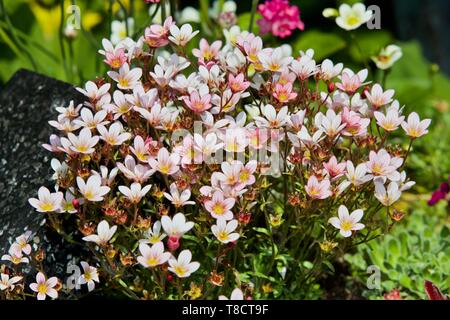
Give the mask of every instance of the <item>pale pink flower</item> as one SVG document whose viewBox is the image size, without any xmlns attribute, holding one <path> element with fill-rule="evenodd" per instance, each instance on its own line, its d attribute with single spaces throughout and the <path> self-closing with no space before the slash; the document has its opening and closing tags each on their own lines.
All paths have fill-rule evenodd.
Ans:
<svg viewBox="0 0 450 320">
<path fill-rule="evenodd" d="M 23 277 L 19 276 L 15 276 L 11 278 L 10 277 L 8 274 L 1 273 L 0 277 L 0 289 L 1 291 L 8 290 L 14 290 L 15 286 L 16 283 L 22 280 Z"/>
<path fill-rule="evenodd" d="M 392 181 L 396 181 L 400 179 L 400 173 L 396 170 L 403 164 L 403 159 L 398 157 L 393 157 L 384 149 L 380 149 L 378 152 L 370 151 L 369 156 L 369 160 L 366 164 L 367 171 L 374 176 L 385 177 Z"/>
<path fill-rule="evenodd" d="M 373 109 L 378 109 L 383 106 L 391 102 L 392 102 L 392 98 L 395 92 L 395 91 L 391 89 L 383 92 L 382 88 L 379 84 L 375 84 L 372 88 L 370 92 L 366 91 L 366 98 L 372 105 Z"/>
<path fill-rule="evenodd" d="M 114 180 L 117 175 L 119 169 L 118 168 L 114 168 L 109 171 L 109 169 L 105 166 L 101 165 L 100 168 L 100 172 L 98 172 L 94 170 L 90 171 L 95 175 L 98 175 L 101 179 L 101 185 L 104 186 L 111 186 Z"/>
<path fill-rule="evenodd" d="M 199 63 L 203 63 L 208 62 L 214 60 L 218 60 L 219 56 L 219 51 L 222 45 L 222 41 L 219 40 L 215 41 L 210 45 L 206 39 L 202 38 L 200 41 L 199 45 L 199 49 L 196 48 L 192 50 L 193 55 L 198 58 L 199 62 Z"/>
<path fill-rule="evenodd" d="M 365 227 L 364 224 L 358 222 L 363 218 L 363 210 L 359 209 L 355 210 L 350 215 L 346 206 L 341 205 L 338 210 L 338 217 L 332 217 L 327 221 L 336 228 L 340 230 L 341 235 L 345 237 L 350 237 L 353 231 L 361 230 Z"/>
<path fill-rule="evenodd" d="M 36 277 L 36 283 L 32 283 L 31 282 L 30 287 L 32 291 L 37 292 L 37 299 L 40 300 L 45 300 L 47 295 L 48 296 L 53 299 L 55 299 L 58 297 L 58 293 L 56 289 L 53 288 L 58 284 L 58 280 L 56 277 L 52 277 L 48 279 L 46 279 L 45 275 L 41 272 L 39 272 Z"/>
<path fill-rule="evenodd" d="M 164 192 L 164 196 L 177 208 L 187 205 L 194 205 L 196 201 L 189 201 L 189 200 L 191 196 L 191 191 L 188 189 L 183 190 L 180 194 L 180 192 L 175 182 L 170 185 L 170 193 Z"/>
<path fill-rule="evenodd" d="M 326 60 L 323 60 L 320 66 L 319 74 L 321 79 L 325 81 L 329 81 L 340 74 L 343 68 L 343 64 L 338 62 L 335 66 L 332 61 L 328 59 L 324 59 Z"/>
<path fill-rule="evenodd" d="M 312 175 L 308 180 L 306 187 L 305 185 L 305 190 L 308 195 L 313 199 L 324 199 L 329 197 L 333 194 L 332 193 L 330 189 L 330 180 L 328 179 L 323 179 L 323 180 L 319 182 L 316 176 Z"/>
<path fill-rule="evenodd" d="M 142 255 L 137 257 L 137 261 L 146 268 L 151 268 L 165 263 L 169 260 L 171 256 L 171 252 L 164 252 L 164 246 L 162 242 L 158 242 L 150 246 L 142 242 L 139 246 L 139 250 Z"/>
<path fill-rule="evenodd" d="M 31 231 L 28 231 L 26 232 L 18 237 L 17 237 L 15 242 L 23 253 L 27 255 L 30 255 L 32 249 L 30 244 L 28 242 L 32 233 Z"/>
<path fill-rule="evenodd" d="M 188 108 L 193 111 L 197 113 L 200 113 L 205 111 L 211 108 L 212 107 L 211 102 L 211 96 L 209 93 L 204 95 L 200 96 L 199 92 L 195 90 L 194 90 L 190 93 L 190 97 L 184 96 L 183 95 L 182 99 Z"/>
<path fill-rule="evenodd" d="M 290 66 L 290 68 L 299 79 L 304 80 L 308 79 L 308 78 L 317 73 L 318 69 L 317 71 L 316 63 L 311 57 L 307 55 L 304 55 L 296 59 L 293 60 Z"/>
<path fill-rule="evenodd" d="M 148 162 L 153 170 L 157 171 L 163 174 L 172 175 L 179 171 L 179 167 L 178 165 L 180 160 L 180 156 L 176 153 L 170 154 L 166 148 L 161 148 L 158 152 L 157 158 L 149 158 Z"/>
<path fill-rule="evenodd" d="M 332 156 L 329 160 L 328 162 L 324 162 L 323 165 L 326 171 L 330 176 L 331 178 L 335 179 L 343 175 L 346 171 L 346 169 L 347 165 L 345 161 L 340 163 L 338 163 L 336 157 Z"/>
<path fill-rule="evenodd" d="M 64 148 L 72 151 L 76 153 L 89 154 L 93 153 L 95 150 L 94 146 L 97 144 L 100 138 L 99 136 L 92 136 L 91 130 L 87 128 L 83 128 L 80 132 L 78 136 L 72 133 L 68 133 L 68 138 L 62 137 L 61 139 L 61 143 Z"/>
<path fill-rule="evenodd" d="M 326 134 L 330 137 L 334 137 L 340 133 L 346 126 L 342 121 L 342 117 L 341 114 L 336 114 L 333 109 L 328 109 L 325 115 L 320 112 L 316 114 L 315 119 L 315 126 Z"/>
<path fill-rule="evenodd" d="M 271 50 L 264 49 L 258 54 L 258 58 L 261 63 L 262 68 L 269 71 L 276 72 L 280 71 L 285 70 L 288 65 L 293 61 L 293 57 L 289 56 L 286 57 L 283 53 L 282 48 L 278 47 L 278 48 Z"/>
<path fill-rule="evenodd" d="M 367 69 L 365 69 L 355 74 L 350 70 L 348 69 L 344 69 L 341 76 L 341 83 L 336 83 L 336 86 L 341 90 L 351 95 L 353 95 L 362 85 L 367 76 Z"/>
<path fill-rule="evenodd" d="M 273 96 L 281 103 L 285 103 L 296 98 L 298 94 L 292 91 L 293 87 L 292 88 L 292 83 L 287 83 L 283 85 L 279 83 L 275 83 L 275 88 L 273 92 Z"/>
<path fill-rule="evenodd" d="M 245 77 L 243 73 L 239 73 L 236 77 L 232 74 L 230 73 L 228 77 L 228 85 L 233 92 L 240 92 L 244 91 L 250 86 L 250 82 L 249 81 L 245 81 Z"/>
<path fill-rule="evenodd" d="M 120 67 L 119 72 L 113 71 L 108 71 L 107 73 L 110 78 L 117 82 L 117 88 L 125 90 L 132 89 L 140 83 L 140 79 L 142 75 L 142 69 L 137 67 L 130 70 L 130 66 L 126 63 Z"/>
<path fill-rule="evenodd" d="M 148 180 L 148 178 L 155 172 L 148 165 L 136 164 L 135 160 L 132 156 L 128 155 L 125 158 L 124 163 L 119 163 L 121 162 L 116 163 L 117 167 L 125 176 L 127 178 L 136 182 L 143 183 Z"/>
<path fill-rule="evenodd" d="M 418 115 L 416 112 L 412 112 L 408 117 L 406 122 L 405 120 L 401 125 L 403 129 L 406 133 L 409 136 L 414 139 L 422 136 L 428 133 L 427 129 L 431 123 L 431 119 L 425 119 L 421 121 L 420 120 Z"/>
<path fill-rule="evenodd" d="M 92 81 L 88 81 L 85 85 L 85 89 L 81 88 L 75 88 L 87 97 L 88 97 L 89 101 L 84 104 L 94 109 L 100 109 L 100 107 L 110 102 L 111 101 L 111 97 L 109 93 L 109 90 L 111 86 L 108 82 L 99 87 Z"/>
<path fill-rule="evenodd" d="M 126 56 L 124 48 L 119 45 L 115 47 L 113 45 L 109 40 L 104 38 L 102 41 L 102 43 L 104 50 L 99 50 L 99 53 L 105 56 L 104 62 L 109 65 L 112 67 L 110 68 L 116 69 L 120 68 L 126 61 L 127 63 L 127 56 Z"/>
<path fill-rule="evenodd" d="M 165 46 L 169 43 L 168 35 L 169 36 L 170 27 L 175 24 L 172 17 L 168 16 L 162 25 L 154 24 L 149 27 L 145 28 L 145 34 L 144 38 L 149 47 L 157 48 Z"/>
<path fill-rule="evenodd" d="M 257 167 L 257 161 L 255 160 L 251 160 L 244 166 L 241 162 L 241 168 L 239 172 L 239 178 L 238 183 L 245 185 L 250 185 L 254 184 L 256 180 L 254 175 L 252 174 L 256 171 Z"/>
<path fill-rule="evenodd" d="M 149 157 L 150 153 L 149 154 L 148 144 L 146 144 L 144 140 L 141 136 L 137 135 L 136 135 L 134 139 L 134 141 L 133 146 L 129 146 L 130 151 L 134 154 L 139 161 L 143 162 L 147 162 Z"/>
<path fill-rule="evenodd" d="M 226 220 L 230 220 L 233 219 L 233 214 L 231 210 L 235 203 L 235 198 L 225 198 L 223 192 L 219 191 L 215 191 L 212 196 L 212 200 L 207 200 L 204 205 L 206 209 L 211 215 L 213 217 L 217 219 L 222 218 Z"/>
<path fill-rule="evenodd" d="M 8 254 L 3 255 L 0 260 L 9 261 L 15 265 L 22 263 L 28 264 L 29 263 L 29 259 L 28 258 L 23 256 L 22 251 L 22 250 L 19 244 L 15 243 L 13 243 L 10 247 L 8 251 Z"/>
<path fill-rule="evenodd" d="M 345 127 L 342 132 L 342 135 L 347 136 L 361 136 L 367 134 L 367 128 L 369 125 L 371 120 L 368 118 L 363 118 L 357 113 L 353 111 L 346 107 L 345 106 L 341 114 L 342 119 L 342 123 L 344 123 Z"/>
</svg>

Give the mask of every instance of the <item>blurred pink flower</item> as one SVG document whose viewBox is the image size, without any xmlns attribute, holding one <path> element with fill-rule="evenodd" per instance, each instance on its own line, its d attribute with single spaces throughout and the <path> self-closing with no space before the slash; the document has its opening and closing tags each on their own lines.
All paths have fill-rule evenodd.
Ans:
<svg viewBox="0 0 450 320">
<path fill-rule="evenodd" d="M 304 23 L 300 19 L 300 9 L 296 6 L 290 6 L 288 0 L 267 0 L 266 2 L 258 6 L 258 10 L 263 18 L 258 20 L 257 22 L 260 27 L 260 30 L 262 34 L 270 32 L 277 37 L 284 38 L 290 36 L 293 30 L 297 29 L 304 30 Z"/>
</svg>

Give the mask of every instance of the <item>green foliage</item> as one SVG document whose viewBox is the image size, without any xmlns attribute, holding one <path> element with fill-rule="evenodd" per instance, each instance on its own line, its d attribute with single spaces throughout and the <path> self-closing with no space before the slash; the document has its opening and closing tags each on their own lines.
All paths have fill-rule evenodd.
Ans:
<svg viewBox="0 0 450 320">
<path fill-rule="evenodd" d="M 298 52 L 300 50 L 305 51 L 310 48 L 314 49 L 315 52 L 314 57 L 319 61 L 341 50 L 346 47 L 346 41 L 340 36 L 336 34 L 327 32 L 323 32 L 318 30 L 309 30 L 302 33 L 299 37 L 297 41 L 293 43 L 293 48 L 294 52 Z"/>
<path fill-rule="evenodd" d="M 424 203 L 420 203 L 420 207 L 414 210 L 412 214 L 396 225 L 391 233 L 383 238 L 358 247 L 357 253 L 353 255 L 348 254 L 344 257 L 350 264 L 353 276 L 358 278 L 360 282 L 365 283 L 369 275 L 366 271 L 368 266 L 373 265 L 379 268 L 381 273 L 381 291 L 375 289 L 371 290 L 367 289 L 363 292 L 364 296 L 371 299 L 381 298 L 382 294 L 394 289 L 399 289 L 403 298 L 414 299 L 425 299 L 424 280 L 430 280 L 444 292 L 448 292 L 450 285 L 450 260 L 450 229 L 447 222 L 448 213 L 445 202 L 435 207 L 429 207 Z"/>
</svg>

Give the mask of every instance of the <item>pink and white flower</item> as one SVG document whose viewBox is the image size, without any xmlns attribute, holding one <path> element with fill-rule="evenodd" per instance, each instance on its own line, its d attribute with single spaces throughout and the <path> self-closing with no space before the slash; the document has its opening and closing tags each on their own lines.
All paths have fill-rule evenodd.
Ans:
<svg viewBox="0 0 450 320">
<path fill-rule="evenodd" d="M 168 38 L 170 41 L 179 46 L 183 47 L 194 37 L 200 32 L 198 31 L 193 31 L 192 26 L 189 24 L 185 24 L 183 25 L 179 28 L 174 24 L 170 26 L 170 35 Z"/>
<path fill-rule="evenodd" d="M 217 219 L 222 218 L 226 220 L 230 220 L 233 219 L 233 214 L 231 210 L 235 203 L 235 198 L 225 198 L 223 192 L 219 191 L 215 191 L 212 196 L 212 200 L 207 200 L 204 205 L 206 209 L 211 215 L 213 217 Z"/>
<path fill-rule="evenodd" d="M 180 192 L 175 182 L 170 185 L 170 193 L 164 192 L 164 197 L 166 198 L 177 208 L 187 205 L 194 205 L 196 201 L 189 201 L 189 200 L 191 196 L 191 191 L 188 189 L 184 189 L 180 194 Z"/>
<path fill-rule="evenodd" d="M 428 133 L 427 129 L 431 123 L 431 120 L 429 119 L 420 120 L 418 115 L 416 112 L 412 112 L 408 117 L 406 122 L 405 120 L 401 125 L 403 129 L 406 133 L 409 136 L 413 139 L 420 137 Z"/>
<path fill-rule="evenodd" d="M 306 187 L 305 185 L 305 190 L 308 195 L 313 199 L 324 199 L 329 197 L 333 194 L 332 193 L 330 189 L 330 180 L 328 179 L 323 179 L 320 183 L 316 176 L 314 176 L 314 175 L 309 178 Z"/>
<path fill-rule="evenodd" d="M 170 154 L 166 148 L 161 148 L 158 152 L 157 158 L 150 158 L 148 161 L 152 169 L 166 175 L 172 175 L 179 171 L 179 167 L 178 165 L 180 160 L 180 156 L 176 153 Z"/>
<path fill-rule="evenodd" d="M 53 288 L 58 284 L 58 280 L 56 277 L 52 277 L 48 279 L 46 279 L 45 275 L 41 272 L 39 272 L 36 277 L 36 283 L 31 283 L 30 285 L 30 289 L 37 293 L 37 300 L 45 300 L 47 295 L 48 296 L 53 299 L 55 299 L 58 297 L 58 293 L 56 289 Z"/>
<path fill-rule="evenodd" d="M 178 213 L 172 218 L 171 218 L 167 216 L 162 216 L 161 220 L 161 224 L 166 234 L 170 236 L 171 237 L 180 238 L 187 232 L 194 227 L 194 222 L 186 222 L 186 219 L 183 213 Z"/>
<path fill-rule="evenodd" d="M 92 154 L 95 150 L 95 146 L 98 142 L 100 138 L 99 136 L 92 136 L 91 130 L 87 128 L 83 128 L 80 132 L 78 136 L 72 133 L 68 133 L 68 138 L 62 137 L 61 139 L 61 143 L 64 148 L 72 151 L 76 153 L 87 154 Z"/>
<path fill-rule="evenodd" d="M 340 230 L 340 234 L 345 237 L 350 237 L 353 231 L 361 230 L 365 227 L 363 223 L 359 223 L 363 216 L 363 210 L 359 209 L 355 210 L 350 215 L 346 206 L 340 205 L 338 211 L 338 217 L 332 217 L 327 221 L 336 228 Z"/>
<path fill-rule="evenodd" d="M 131 133 L 125 132 L 123 132 L 123 127 L 121 123 L 120 122 L 116 122 L 112 124 L 111 124 L 108 129 L 104 126 L 103 125 L 99 125 L 98 124 L 97 129 L 100 134 L 100 139 L 104 140 L 106 143 L 112 146 L 119 146 L 123 144 L 123 143 L 131 138 Z"/>
<path fill-rule="evenodd" d="M 130 70 L 130 67 L 128 63 L 124 63 L 120 68 L 118 72 L 114 71 L 108 71 L 107 73 L 110 78 L 117 82 L 117 86 L 119 89 L 126 90 L 132 89 L 140 83 L 140 79 L 142 75 L 142 69 L 137 67 Z"/>
<path fill-rule="evenodd" d="M 14 290 L 15 286 L 16 283 L 22 280 L 23 277 L 19 276 L 10 277 L 8 274 L 1 273 L 0 276 L 0 289 L 1 291 L 10 290 Z"/>
</svg>

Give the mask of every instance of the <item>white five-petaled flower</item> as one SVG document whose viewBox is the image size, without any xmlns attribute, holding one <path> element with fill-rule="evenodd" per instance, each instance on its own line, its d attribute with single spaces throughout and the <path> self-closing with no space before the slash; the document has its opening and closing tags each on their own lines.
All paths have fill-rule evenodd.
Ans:
<svg viewBox="0 0 450 320">
<path fill-rule="evenodd" d="M 58 284 L 58 280 L 56 277 L 52 277 L 48 279 L 46 279 L 45 275 L 41 272 L 39 272 L 36 277 L 36 283 L 34 283 L 30 284 L 30 288 L 35 292 L 37 292 L 37 299 L 40 300 L 45 300 L 47 295 L 48 296 L 53 299 L 55 299 L 58 297 L 58 293 L 56 289 L 53 288 Z"/>
<path fill-rule="evenodd" d="M 31 231 L 28 231 L 26 232 L 18 237 L 17 237 L 15 242 L 23 253 L 27 255 L 30 255 L 31 251 L 31 246 L 28 242 L 30 237 L 32 233 Z"/>
<path fill-rule="evenodd" d="M 171 252 L 164 252 L 164 246 L 162 242 L 158 242 L 150 246 L 144 243 L 140 243 L 139 248 L 141 255 L 137 257 L 137 261 L 142 265 L 147 268 L 155 267 L 159 265 L 163 264 L 169 260 L 171 256 Z"/>
<path fill-rule="evenodd" d="M 131 89 L 135 87 L 140 83 L 140 79 L 142 75 L 142 68 L 134 68 L 130 70 L 130 66 L 126 63 L 125 63 L 120 67 L 119 72 L 113 71 L 108 71 L 107 73 L 110 78 L 117 82 L 117 87 L 124 90 Z"/>
<path fill-rule="evenodd" d="M 109 123 L 109 121 L 105 121 L 106 115 L 107 117 L 107 112 L 104 110 L 97 111 L 94 115 L 90 109 L 85 107 L 81 110 L 80 119 L 75 119 L 73 122 L 77 125 L 81 127 L 85 127 L 90 129 L 94 129 L 99 125 L 104 125 L 108 123 Z"/>
<path fill-rule="evenodd" d="M 236 241 L 240 236 L 239 233 L 233 232 L 234 231 L 235 231 L 238 225 L 238 221 L 234 219 L 228 222 L 224 219 L 222 218 L 218 218 L 216 224 L 211 227 L 211 230 L 215 237 L 221 242 L 225 244 L 227 243 Z"/>
<path fill-rule="evenodd" d="M 102 125 L 97 125 L 97 129 L 101 136 L 100 138 L 110 145 L 114 146 L 123 144 L 125 141 L 131 138 L 131 134 L 127 132 L 123 132 L 123 127 L 121 123 L 119 122 L 115 122 L 106 129 L 106 127 Z"/>
<path fill-rule="evenodd" d="M 348 180 L 352 185 L 357 186 L 361 185 L 371 180 L 372 176 L 367 174 L 367 168 L 364 162 L 360 164 L 355 167 L 352 161 L 348 160 L 347 162 L 346 169 L 346 176 Z"/>
<path fill-rule="evenodd" d="M 350 215 L 346 206 L 341 205 L 338 210 L 338 217 L 332 217 L 327 221 L 335 227 L 335 228 L 340 229 L 341 236 L 348 237 L 352 235 L 352 231 L 360 230 L 364 228 L 364 224 L 358 222 L 363 218 L 363 210 L 359 209 L 355 210 Z"/>
<path fill-rule="evenodd" d="M 377 109 L 391 102 L 392 102 L 392 98 L 395 92 L 393 89 L 388 89 L 390 90 L 383 91 L 382 87 L 378 84 L 375 84 L 372 88 L 370 92 L 366 90 L 366 96 L 367 100 L 371 103 L 374 108 Z"/>
<path fill-rule="evenodd" d="M 144 139 L 141 136 L 137 135 L 136 137 L 135 135 L 133 146 L 129 147 L 131 152 L 135 155 L 138 160 L 142 162 L 146 162 L 148 161 L 149 153 L 149 145 L 145 143 Z"/>
<path fill-rule="evenodd" d="M 135 203 L 139 203 L 143 197 L 147 194 L 151 187 L 151 185 L 148 185 L 142 188 L 141 184 L 136 182 L 135 182 L 131 184 L 130 188 L 129 188 L 125 186 L 119 186 L 118 188 L 119 190 L 130 202 Z"/>
<path fill-rule="evenodd" d="M 83 240 L 89 242 L 93 242 L 101 246 L 106 245 L 111 239 L 115 233 L 117 229 L 115 225 L 110 228 L 108 222 L 105 220 L 103 220 L 98 224 L 97 229 L 97 234 L 94 234 L 83 237 Z"/>
<path fill-rule="evenodd" d="M 402 50 L 399 46 L 395 45 L 388 45 L 387 47 L 382 49 L 378 55 L 376 56 L 371 57 L 371 58 L 379 69 L 384 70 L 388 69 L 398 60 L 402 57 Z"/>
<path fill-rule="evenodd" d="M 328 137 L 334 137 L 340 133 L 340 131 L 344 129 L 346 125 L 345 123 L 342 123 L 342 117 L 340 114 L 336 114 L 334 110 L 328 109 L 325 115 L 320 112 L 316 114 L 314 121 L 317 128 L 325 133 Z"/>
<path fill-rule="evenodd" d="M 429 119 L 420 120 L 418 115 L 416 112 L 412 112 L 408 117 L 406 122 L 405 120 L 401 125 L 407 135 L 414 139 L 422 136 L 428 133 L 427 129 L 431 123 L 431 120 Z"/>
<path fill-rule="evenodd" d="M 170 33 L 171 35 L 167 38 L 175 44 L 184 47 L 193 37 L 199 33 L 199 31 L 198 30 L 193 32 L 192 26 L 189 24 L 185 24 L 180 27 L 182 28 L 178 28 L 175 24 L 170 27 Z"/>
<path fill-rule="evenodd" d="M 187 205 L 192 205 L 196 203 L 193 201 L 189 201 L 191 195 L 191 191 L 188 189 L 183 190 L 180 194 L 180 192 L 175 182 L 170 185 L 170 193 L 164 192 L 164 195 L 167 199 L 171 201 L 174 206 L 178 208 Z"/>
<path fill-rule="evenodd" d="M 163 174 L 172 175 L 178 172 L 179 168 L 178 163 L 179 165 L 180 156 L 176 153 L 170 154 L 166 148 L 161 148 L 158 152 L 157 159 L 151 157 L 148 161 L 153 170 L 158 171 Z"/>
<path fill-rule="evenodd" d="M 80 192 L 86 200 L 94 202 L 101 201 L 103 200 L 103 196 L 109 192 L 110 188 L 107 186 L 102 186 L 102 181 L 99 175 L 91 175 L 86 182 L 80 177 L 77 177 L 76 181 Z"/>
<path fill-rule="evenodd" d="M 174 237 L 179 238 L 183 236 L 183 234 L 187 232 L 194 227 L 194 222 L 186 222 L 186 219 L 183 213 L 178 213 L 172 218 L 171 218 L 167 216 L 162 216 L 161 220 L 161 224 L 166 234 L 172 237 Z"/>
<path fill-rule="evenodd" d="M 401 193 L 402 193 L 397 182 L 390 182 L 386 190 L 385 186 L 382 181 L 375 181 L 375 197 L 385 206 L 390 206 L 394 203 L 401 197 Z"/>
<path fill-rule="evenodd" d="M 29 259 L 27 257 L 23 257 L 22 251 L 20 245 L 16 243 L 13 243 L 9 249 L 8 254 L 2 255 L 1 260 L 9 261 L 13 263 L 15 265 L 17 265 L 21 263 L 25 263 L 25 264 L 29 263 Z"/>
<path fill-rule="evenodd" d="M 83 261 L 79 262 L 81 263 L 84 273 L 79 277 L 78 282 L 80 284 L 87 284 L 88 290 L 89 292 L 95 289 L 95 282 L 99 283 L 99 276 L 97 268 L 90 266 L 87 262 Z"/>
<path fill-rule="evenodd" d="M 221 300 L 244 300 L 244 295 L 241 289 L 237 288 L 235 288 L 232 292 L 230 298 L 228 299 L 229 298 L 223 295 L 220 295 L 218 299 Z"/>
<path fill-rule="evenodd" d="M 280 109 L 278 114 L 275 109 L 272 105 L 269 104 L 262 107 L 262 113 L 265 117 L 257 116 L 254 118 L 258 127 L 273 128 L 273 129 L 281 127 L 289 121 L 288 111 L 288 107 L 286 106 Z"/>
<path fill-rule="evenodd" d="M 3 291 L 9 289 L 9 290 L 13 290 L 15 286 L 15 284 L 21 280 L 23 278 L 20 276 L 15 276 L 11 278 L 10 277 L 8 274 L 1 273 L 0 276 L 0 290 Z"/>
<path fill-rule="evenodd" d="M 353 30 L 359 28 L 363 24 L 367 22 L 371 19 L 372 15 L 372 11 L 367 11 L 365 5 L 361 3 L 356 3 L 351 7 L 347 4 L 342 4 L 339 8 L 339 15 L 336 19 L 336 24 L 343 29 L 348 30 Z"/>
<path fill-rule="evenodd" d="M 166 236 L 166 234 L 162 233 L 161 230 L 161 222 L 159 221 L 155 221 L 152 227 L 145 231 L 144 234 L 145 239 L 140 239 L 139 242 L 142 243 L 147 243 L 154 244 L 163 240 Z"/>
<path fill-rule="evenodd" d="M 394 108 L 389 108 L 386 113 L 386 115 L 381 112 L 376 111 L 374 112 L 374 116 L 377 121 L 377 124 L 385 130 L 388 131 L 395 131 L 400 126 L 403 121 L 405 117 L 400 115 L 398 110 Z"/>
<path fill-rule="evenodd" d="M 169 266 L 168 270 L 176 274 L 179 278 L 183 278 L 188 277 L 200 267 L 200 264 L 197 262 L 191 262 L 192 255 L 190 250 L 187 249 L 180 252 L 177 260 L 174 256 L 168 260 Z"/>
<path fill-rule="evenodd" d="M 72 150 L 73 152 L 85 154 L 90 154 L 95 151 L 94 146 L 99 142 L 99 136 L 92 136 L 91 130 L 88 128 L 83 128 L 80 132 L 78 136 L 72 133 L 68 133 L 68 138 L 62 137 L 61 139 L 61 143 L 64 148 Z"/>
<path fill-rule="evenodd" d="M 38 191 L 38 199 L 34 198 L 28 199 L 28 202 L 39 212 L 53 212 L 57 211 L 61 208 L 61 204 L 64 196 L 62 192 L 51 193 L 47 188 L 42 186 Z"/>
<path fill-rule="evenodd" d="M 403 159 L 398 157 L 393 157 L 384 149 L 380 149 L 378 152 L 370 151 L 369 156 L 369 161 L 366 162 L 367 171 L 375 177 L 385 177 L 392 181 L 396 181 L 400 179 L 400 173 L 396 170 L 403 164 Z"/>
</svg>

